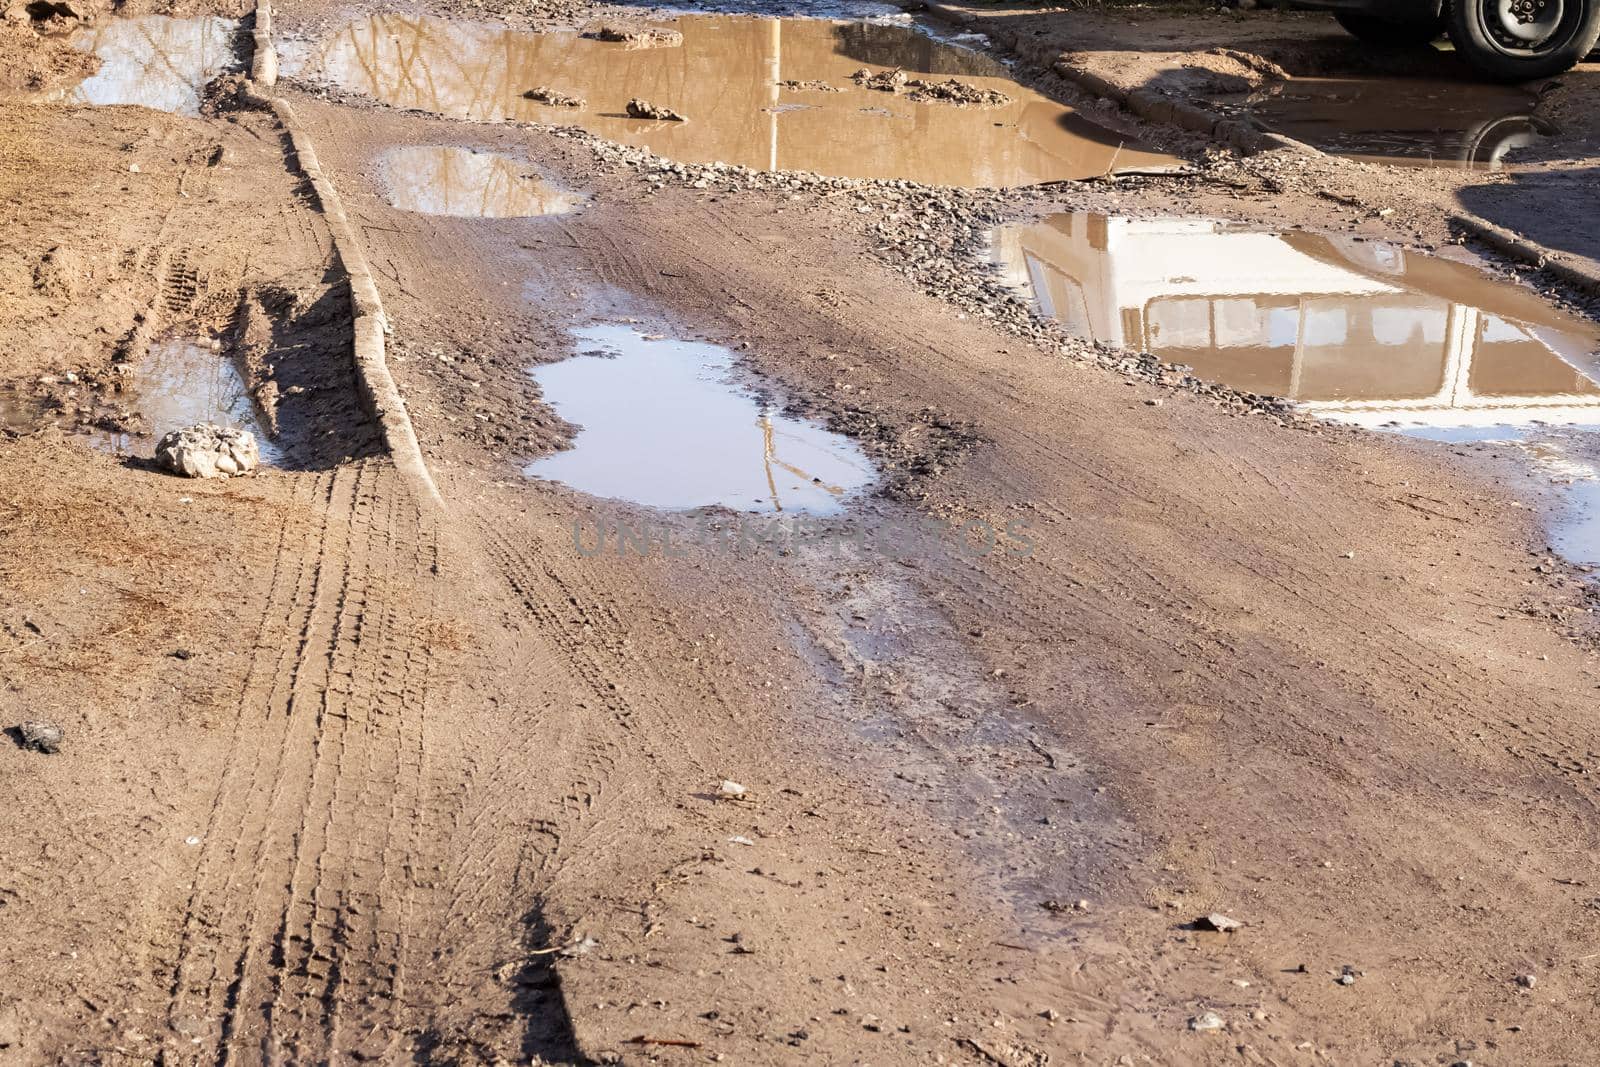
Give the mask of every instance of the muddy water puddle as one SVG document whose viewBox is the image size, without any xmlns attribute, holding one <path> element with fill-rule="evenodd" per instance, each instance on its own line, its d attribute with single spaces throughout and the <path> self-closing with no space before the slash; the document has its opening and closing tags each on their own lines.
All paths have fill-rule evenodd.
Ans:
<svg viewBox="0 0 1600 1067">
<path fill-rule="evenodd" d="M 89 434 L 90 443 L 99 449 L 148 457 L 153 455 L 156 442 L 168 431 L 201 423 L 244 429 L 255 433 L 263 462 L 274 465 L 282 460 L 282 452 L 264 432 L 247 385 L 232 361 L 206 343 L 173 339 L 152 344 L 132 372 L 125 394 L 125 405 L 137 413 L 148 434 L 137 434 L 96 431 Z"/>
<path fill-rule="evenodd" d="M 1154 354 L 1166 362 L 1190 366 L 1197 376 L 1253 393 L 1288 398 L 1310 413 L 1334 420 L 1451 442 L 1519 440 L 1532 447 L 1558 427 L 1600 429 L 1600 327 L 1551 307 L 1535 294 L 1463 263 L 1339 235 L 1255 232 L 1207 219 L 1110 217 L 1085 213 L 1056 216 L 1029 226 L 1005 228 L 993 234 L 992 260 L 1007 282 L 1028 295 L 1038 310 L 1084 339 Z M 1582 549 L 1570 516 L 1551 526 L 1580 563 L 1600 562 L 1600 542 Z M 1566 495 L 1563 508 L 1584 510 L 1597 502 L 1586 478 L 1551 477 L 1553 481 L 1584 487 Z M 1600 441 L 1593 432 L 1577 432 L 1580 440 Z"/>
<path fill-rule="evenodd" d="M 721 505 L 739 511 L 829 514 L 840 512 L 852 494 L 874 480 L 872 464 L 854 443 L 811 422 L 779 414 L 735 379 L 734 353 L 715 345 L 651 337 L 625 325 L 597 325 L 573 332 L 580 354 L 530 371 L 560 417 L 580 427 L 572 449 L 539 459 L 523 469 L 526 476 L 559 482 L 591 495 L 668 509 Z"/>
<path fill-rule="evenodd" d="M 182 19 L 153 15 L 124 18 L 108 18 L 73 33 L 68 40 L 74 47 L 94 53 L 101 61 L 100 70 L 75 86 L 44 96 L 46 101 L 98 105 L 134 105 L 187 115 L 199 114 L 203 86 L 220 75 L 242 69 L 239 20 L 210 17 Z"/>
<path fill-rule="evenodd" d="M 720 162 L 766 170 L 794 170 L 857 178 L 899 178 L 953 186 L 1004 187 L 1080 178 L 1133 168 L 1177 168 L 1183 161 L 1150 151 L 1013 81 L 1003 65 L 979 53 L 937 41 L 904 24 L 688 15 L 654 24 L 682 35 L 676 43 L 650 48 L 592 39 L 575 32 L 523 33 L 492 25 L 388 14 L 358 22 L 316 42 L 284 42 L 284 71 L 391 104 L 468 120 L 576 124 L 613 141 L 641 147 L 682 162 Z M 902 83 L 895 92 L 868 88 L 851 79 L 858 71 L 880 74 L 899 68 L 907 78 L 935 84 L 954 78 L 971 88 L 1003 93 L 1007 101 L 992 107 L 921 98 L 934 90 Z M 629 117 L 627 104 L 636 98 L 670 109 L 688 120 L 679 122 Z M 543 89 L 583 103 L 562 107 L 526 96 Z"/>
<path fill-rule="evenodd" d="M 1517 87 L 1478 83 L 1399 78 L 1348 79 L 1296 78 L 1251 94 L 1215 97 L 1212 102 L 1222 110 L 1248 117 L 1265 128 L 1302 141 L 1328 152 L 1372 161 L 1403 164 L 1433 164 L 1496 170 L 1511 151 L 1556 133 L 1552 125 L 1533 116 L 1538 97 Z"/>
<path fill-rule="evenodd" d="M 400 147 L 385 154 L 382 165 L 387 198 L 392 205 L 403 210 L 443 216 L 494 218 L 527 217 L 571 213 L 584 198 L 548 183 L 527 164 L 510 156 L 451 146 Z"/>
</svg>

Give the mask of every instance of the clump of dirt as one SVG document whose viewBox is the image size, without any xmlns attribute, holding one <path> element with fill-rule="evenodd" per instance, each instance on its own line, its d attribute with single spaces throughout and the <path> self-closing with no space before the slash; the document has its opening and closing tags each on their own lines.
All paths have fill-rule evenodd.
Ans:
<svg viewBox="0 0 1600 1067">
<path fill-rule="evenodd" d="M 640 26 L 625 23 L 601 22 L 582 33 L 584 37 L 595 40 L 624 44 L 627 48 L 634 49 L 681 46 L 684 38 L 680 32 L 663 28 Z"/>
<path fill-rule="evenodd" d="M 687 118 L 674 110 L 640 99 L 636 98 L 628 101 L 626 108 L 627 113 L 630 117 L 663 121 L 686 122 Z"/>
<path fill-rule="evenodd" d="M 871 90 L 898 93 L 907 85 L 909 78 L 902 69 L 898 68 L 875 73 L 867 68 L 861 68 L 851 75 L 851 80 L 863 88 Z"/>
<path fill-rule="evenodd" d="M 908 95 L 910 99 L 920 102 L 939 102 L 972 107 L 1002 107 L 1011 103 L 1013 98 L 998 90 L 979 88 L 952 78 L 941 82 L 912 79 L 907 84 L 911 91 Z"/>
<path fill-rule="evenodd" d="M 1012 102 L 1012 98 L 997 90 L 979 88 L 952 78 L 941 81 L 911 78 L 900 68 L 874 73 L 864 67 L 851 76 L 851 80 L 863 88 L 897 94 L 904 93 L 910 99 L 919 102 L 941 102 L 960 106 L 993 107 L 1004 106 Z"/>
<path fill-rule="evenodd" d="M 536 86 L 524 92 L 523 97 L 532 101 L 552 106 L 579 109 L 585 108 L 588 104 L 584 98 L 567 94 L 553 88 L 542 86 Z"/>
<path fill-rule="evenodd" d="M 79 257 L 71 250 L 58 245 L 48 250 L 34 267 L 33 276 L 34 289 L 53 304 L 63 304 L 75 298 L 79 290 L 79 281 L 85 277 L 85 268 Z"/>
<path fill-rule="evenodd" d="M 268 437 L 276 438 L 279 434 L 279 413 L 280 389 L 274 376 L 271 358 L 274 347 L 274 319 L 266 304 L 270 301 L 281 314 L 294 304 L 293 295 L 249 289 L 242 293 L 229 343 L 237 357 Z"/>
<path fill-rule="evenodd" d="M 0 92 L 42 92 L 74 84 L 99 70 L 100 60 L 91 53 L 70 47 L 59 35 L 42 36 L 29 21 L 15 19 L 12 13 L 19 10 L 26 11 L 18 5 L 7 9 L 5 19 L 0 22 Z"/>
<path fill-rule="evenodd" d="M 201 95 L 201 111 L 203 115 L 214 116 L 232 112 L 267 108 L 266 102 L 252 91 L 248 77 L 241 71 L 214 78 L 203 87 Z"/>
<path fill-rule="evenodd" d="M 790 80 L 779 81 L 778 85 L 782 88 L 791 90 L 829 92 L 841 92 L 840 88 L 821 80 Z"/>
<path fill-rule="evenodd" d="M 50 421 L 68 432 L 100 431 L 113 434 L 138 434 L 147 432 L 147 427 L 139 413 L 128 405 L 124 387 L 127 372 L 132 369 L 127 363 L 98 370 L 85 368 L 42 376 L 36 381 L 33 396 L 39 410 L 48 414 Z"/>
</svg>

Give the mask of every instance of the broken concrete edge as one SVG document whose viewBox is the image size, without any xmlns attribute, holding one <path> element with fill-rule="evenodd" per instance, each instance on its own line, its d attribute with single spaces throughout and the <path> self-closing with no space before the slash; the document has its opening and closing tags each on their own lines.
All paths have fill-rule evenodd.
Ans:
<svg viewBox="0 0 1600 1067">
<path fill-rule="evenodd" d="M 253 84 L 247 91 L 253 102 L 272 111 L 290 139 L 299 168 L 310 183 L 326 219 L 336 253 L 348 279 L 351 297 L 354 341 L 353 362 L 362 403 L 379 425 L 384 443 L 396 467 L 412 489 L 420 505 L 444 510 L 444 501 L 427 466 L 401 393 L 387 366 L 384 337 L 388 329 L 380 295 L 338 192 L 323 172 L 311 141 L 297 120 L 289 102 L 276 95 L 264 96 L 259 85 Z M 272 41 L 270 10 L 266 0 L 260 0 L 257 8 L 256 53 L 251 69 L 269 69 L 276 83 L 275 48 Z M 262 62 L 262 52 L 274 54 L 273 60 Z"/>
<path fill-rule="evenodd" d="M 983 33 L 1001 47 L 1041 69 L 1052 72 L 1094 96 L 1110 101 L 1143 119 L 1199 133 L 1246 155 L 1281 149 L 1316 156 L 1324 154 L 1311 145 L 1277 133 L 1262 130 L 1244 121 L 1147 88 L 1123 86 L 1099 74 L 1074 66 L 1058 48 L 1019 35 L 1003 27 L 986 24 L 970 12 L 933 0 L 922 3 L 908 3 L 908 9 L 922 11 L 951 25 Z"/>
<path fill-rule="evenodd" d="M 272 40 L 271 9 L 267 0 L 260 0 L 256 8 L 253 32 L 253 51 L 250 78 L 256 85 L 269 89 L 275 87 L 277 78 L 277 56 Z"/>
<path fill-rule="evenodd" d="M 1549 248 L 1533 240 L 1477 217 L 1468 215 L 1451 215 L 1448 220 L 1452 226 L 1505 256 L 1528 264 L 1537 269 L 1545 271 L 1576 289 L 1592 295 L 1600 295 L 1600 265 Z"/>
</svg>

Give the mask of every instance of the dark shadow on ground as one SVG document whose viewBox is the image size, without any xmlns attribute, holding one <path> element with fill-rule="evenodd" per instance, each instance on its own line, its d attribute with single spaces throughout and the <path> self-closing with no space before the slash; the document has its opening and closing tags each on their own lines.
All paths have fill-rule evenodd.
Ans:
<svg viewBox="0 0 1600 1067">
<path fill-rule="evenodd" d="M 1463 189 L 1457 196 L 1466 211 L 1510 230 L 1521 233 L 1550 248 L 1600 261 L 1600 166 L 1577 169 L 1517 173 L 1510 182 L 1477 185 Z"/>
</svg>

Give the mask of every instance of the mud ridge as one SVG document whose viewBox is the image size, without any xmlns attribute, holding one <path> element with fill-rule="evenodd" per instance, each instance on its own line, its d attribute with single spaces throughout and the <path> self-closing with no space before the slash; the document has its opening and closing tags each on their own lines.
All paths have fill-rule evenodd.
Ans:
<svg viewBox="0 0 1600 1067">
<path fill-rule="evenodd" d="M 444 502 L 424 459 L 404 401 L 386 363 L 384 337 L 388 326 L 378 291 L 336 189 L 322 171 L 310 139 L 298 123 L 290 103 L 274 95 L 265 99 L 289 136 L 299 168 L 309 180 L 328 224 L 334 247 L 349 280 L 355 338 L 354 355 L 358 386 L 364 404 L 379 424 L 386 447 L 417 500 L 423 507 L 443 510 Z M 270 36 L 270 7 L 263 2 L 257 9 L 256 41 L 258 52 L 251 69 L 269 71 L 275 83 L 276 69 L 275 48 Z M 263 60 L 262 51 L 275 57 Z"/>
</svg>

